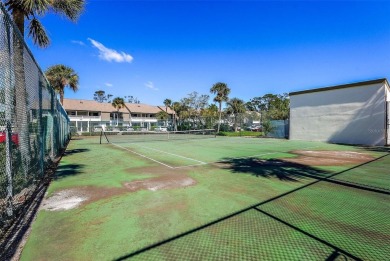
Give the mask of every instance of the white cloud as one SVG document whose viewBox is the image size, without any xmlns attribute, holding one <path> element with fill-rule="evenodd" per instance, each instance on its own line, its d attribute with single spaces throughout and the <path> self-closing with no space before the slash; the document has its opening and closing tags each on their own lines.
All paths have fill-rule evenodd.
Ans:
<svg viewBox="0 0 390 261">
<path fill-rule="evenodd" d="M 71 43 L 76 44 L 83 46 L 85 46 L 85 43 L 81 41 L 76 40 L 72 40 Z"/>
<path fill-rule="evenodd" d="M 92 43 L 93 46 L 99 50 L 99 54 L 98 57 L 102 60 L 108 61 L 110 62 L 112 61 L 120 63 L 124 62 L 128 62 L 128 63 L 132 62 L 133 58 L 132 56 L 124 52 L 119 52 L 115 50 L 107 48 L 101 43 L 97 41 L 90 38 L 87 39 Z"/>
<path fill-rule="evenodd" d="M 149 81 L 143 85 L 146 85 L 144 86 L 152 90 L 156 91 L 159 89 L 155 87 L 153 82 Z"/>
<path fill-rule="evenodd" d="M 110 87 L 112 87 L 114 85 L 110 83 L 105 83 L 105 86 Z"/>
</svg>

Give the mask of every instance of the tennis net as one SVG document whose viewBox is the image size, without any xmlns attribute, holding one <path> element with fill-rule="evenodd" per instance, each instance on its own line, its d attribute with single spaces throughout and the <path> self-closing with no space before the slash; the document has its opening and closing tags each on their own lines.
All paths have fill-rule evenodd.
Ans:
<svg viewBox="0 0 390 261">
<path fill-rule="evenodd" d="M 130 143 L 137 142 L 160 141 L 183 140 L 198 139 L 215 138 L 217 132 L 213 129 L 204 129 L 200 130 L 174 131 L 159 131 L 161 132 L 153 131 L 105 131 L 101 133 L 100 143 L 108 142 L 109 143 Z"/>
</svg>

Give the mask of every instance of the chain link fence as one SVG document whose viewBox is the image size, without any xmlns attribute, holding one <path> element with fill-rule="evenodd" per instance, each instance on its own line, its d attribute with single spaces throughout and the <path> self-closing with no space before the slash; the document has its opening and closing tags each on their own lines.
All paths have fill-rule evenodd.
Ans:
<svg viewBox="0 0 390 261">
<path fill-rule="evenodd" d="M 24 41 L 22 36 L 13 23 L 2 3 L 0 3 L 0 239 L 14 219 L 18 216 L 32 198 L 39 185 L 43 179 L 45 171 L 66 145 L 69 139 L 69 120 L 65 111 L 57 99 L 54 91 L 50 86 L 44 75 Z"/>
</svg>

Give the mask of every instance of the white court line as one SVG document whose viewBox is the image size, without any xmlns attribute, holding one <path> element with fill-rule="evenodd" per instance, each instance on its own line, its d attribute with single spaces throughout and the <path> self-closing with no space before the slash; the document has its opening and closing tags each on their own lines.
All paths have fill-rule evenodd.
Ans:
<svg viewBox="0 0 390 261">
<path fill-rule="evenodd" d="M 179 169 L 183 168 L 192 167 L 204 165 L 207 165 L 211 163 L 200 163 L 202 164 L 187 165 L 183 166 L 173 167 L 175 169 Z"/>
<path fill-rule="evenodd" d="M 169 168 L 173 169 L 174 167 L 168 165 L 154 159 L 146 156 L 142 154 L 136 152 L 128 149 L 126 148 L 113 143 L 110 143 L 113 145 L 128 151 L 133 153 L 137 155 L 145 158 L 160 164 Z"/>
<path fill-rule="evenodd" d="M 201 161 L 190 158 L 175 154 L 163 151 L 157 149 L 144 146 L 140 146 L 143 148 L 149 149 L 160 152 L 166 154 L 182 158 L 193 161 L 198 162 L 202 164 L 208 164 L 205 162 Z M 198 163 L 197 165 L 199 165 Z"/>
<path fill-rule="evenodd" d="M 200 164 L 189 165 L 174 167 L 168 165 L 149 157 L 126 148 L 113 143 L 111 143 L 111 144 L 140 156 L 148 159 L 155 162 L 172 169 L 176 169 L 206 165 L 216 163 L 224 162 L 228 162 L 228 160 L 217 161 L 211 162 L 204 162 L 188 158 L 178 155 L 158 150 L 153 148 L 149 148 L 144 146 L 141 147 L 143 147 L 161 152 L 179 157 L 185 158 L 191 160 L 198 162 L 200 162 Z M 275 154 L 282 153 L 289 153 L 284 151 L 283 151 L 280 151 L 276 152 L 272 152 L 242 157 L 234 158 L 232 159 L 242 159 L 262 156 Z M 311 147 L 301 148 L 304 149 L 311 149 L 316 148 L 321 146 L 313 146 Z"/>
</svg>

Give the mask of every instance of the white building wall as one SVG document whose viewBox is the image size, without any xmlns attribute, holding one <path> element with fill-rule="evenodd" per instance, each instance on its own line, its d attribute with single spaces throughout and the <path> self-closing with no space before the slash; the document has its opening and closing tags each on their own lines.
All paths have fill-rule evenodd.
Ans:
<svg viewBox="0 0 390 261">
<path fill-rule="evenodd" d="M 389 103 L 390 101 L 390 88 L 386 83 L 386 87 L 385 85 L 386 89 L 385 87 L 387 95 L 386 94 L 386 99 Z"/>
<path fill-rule="evenodd" d="M 294 95 L 290 96 L 290 139 L 297 140 L 307 140 L 324 141 L 334 143 L 374 145 L 386 145 L 386 108 L 385 95 L 386 89 L 384 83 L 370 85 L 306 93 Z"/>
</svg>

